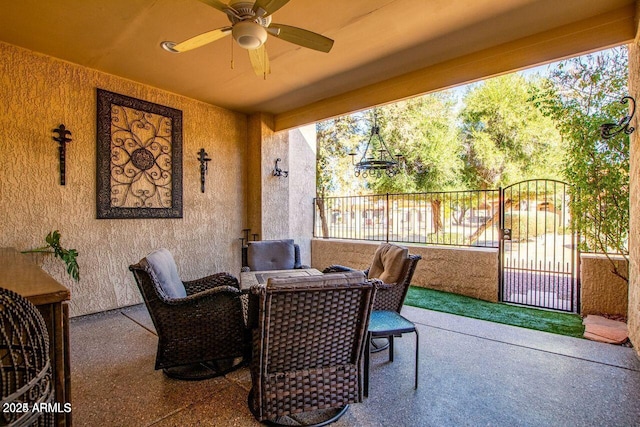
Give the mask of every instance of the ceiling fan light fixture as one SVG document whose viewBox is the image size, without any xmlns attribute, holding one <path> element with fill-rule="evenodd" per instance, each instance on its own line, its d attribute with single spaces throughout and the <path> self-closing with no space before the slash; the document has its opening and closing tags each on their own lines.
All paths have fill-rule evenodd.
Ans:
<svg viewBox="0 0 640 427">
<path fill-rule="evenodd" d="M 164 41 L 161 43 L 161 47 L 165 50 L 172 53 L 179 53 L 179 51 L 173 48 L 176 46 L 176 43 L 171 41 Z"/>
<path fill-rule="evenodd" d="M 263 26 L 251 21 L 242 21 L 235 24 L 233 27 L 232 33 L 233 37 L 242 48 L 250 50 L 257 49 L 265 43 L 267 39 L 267 31 Z"/>
</svg>

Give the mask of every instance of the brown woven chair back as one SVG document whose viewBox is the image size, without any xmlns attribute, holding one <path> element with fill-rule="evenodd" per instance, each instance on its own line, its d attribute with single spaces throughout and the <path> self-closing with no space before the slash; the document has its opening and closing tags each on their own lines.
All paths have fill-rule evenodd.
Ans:
<svg viewBox="0 0 640 427">
<path fill-rule="evenodd" d="M 361 378 L 363 373 L 361 363 L 375 290 L 371 283 L 365 282 L 364 275 L 359 272 L 315 277 L 270 279 L 267 285 L 253 288 L 252 292 L 259 297 L 259 311 L 257 327 L 253 331 L 252 381 L 253 385 L 251 404 L 255 417 L 261 421 L 273 419 L 277 417 L 322 409 L 337 408 L 362 400 Z"/>
<path fill-rule="evenodd" d="M 395 311 L 399 313 L 402 307 L 418 262 L 422 257 L 419 255 L 411 254 L 405 259 L 404 263 L 403 272 L 401 276 L 401 280 L 389 287 L 377 293 L 376 299 L 374 303 L 374 310 L 388 310 Z"/>
<path fill-rule="evenodd" d="M 400 280 L 394 284 L 386 284 L 378 289 L 374 303 L 374 310 L 388 310 L 395 311 L 399 313 L 402 307 L 417 265 L 418 261 L 422 259 L 421 255 L 413 254 L 409 254 L 404 263 Z M 359 271 L 352 268 L 340 265 L 331 265 L 323 270 L 324 273 L 334 273 Z M 366 269 L 363 274 L 368 275 L 370 269 Z"/>
</svg>

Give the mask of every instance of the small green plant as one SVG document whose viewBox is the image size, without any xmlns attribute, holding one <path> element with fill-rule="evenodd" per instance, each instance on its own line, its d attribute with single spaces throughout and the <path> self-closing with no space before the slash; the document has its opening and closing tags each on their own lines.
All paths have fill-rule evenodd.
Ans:
<svg viewBox="0 0 640 427">
<path fill-rule="evenodd" d="M 64 249 L 60 244 L 60 234 L 58 230 L 55 230 L 47 235 L 45 239 L 47 245 L 39 248 L 24 251 L 21 253 L 45 253 L 54 254 L 54 256 L 63 260 L 67 267 L 67 272 L 75 281 L 79 281 L 79 267 L 77 262 L 78 252 L 74 249 Z"/>
</svg>

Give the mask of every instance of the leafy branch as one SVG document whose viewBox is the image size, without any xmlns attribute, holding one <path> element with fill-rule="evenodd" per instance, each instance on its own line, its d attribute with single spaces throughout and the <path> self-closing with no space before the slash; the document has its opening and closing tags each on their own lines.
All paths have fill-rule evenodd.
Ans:
<svg viewBox="0 0 640 427">
<path fill-rule="evenodd" d="M 64 261 L 67 267 L 67 272 L 75 281 L 79 281 L 79 267 L 77 262 L 78 252 L 74 249 L 64 249 L 60 244 L 60 234 L 58 230 L 55 230 L 47 235 L 45 240 L 48 245 L 34 249 L 22 251 L 22 253 L 45 253 L 54 254 L 54 256 Z"/>
</svg>

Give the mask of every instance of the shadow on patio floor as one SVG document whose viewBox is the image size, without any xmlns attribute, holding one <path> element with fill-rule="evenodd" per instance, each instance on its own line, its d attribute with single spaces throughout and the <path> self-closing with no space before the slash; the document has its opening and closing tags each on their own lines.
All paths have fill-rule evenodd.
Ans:
<svg viewBox="0 0 640 427">
<path fill-rule="evenodd" d="M 405 306 L 402 314 L 417 323 L 420 336 L 420 382 L 418 390 L 413 389 L 414 340 L 411 333 L 396 341 L 395 363 L 388 363 L 386 351 L 372 355 L 371 379 L 369 397 L 360 404 L 354 404 L 334 426 L 352 426 L 569 425 L 637 425 L 640 415 L 640 362 L 633 349 L 472 319 Z M 119 310 L 76 318 L 71 321 L 72 407 L 74 426 L 246 426 L 259 425 L 248 411 L 247 398 L 251 383 L 248 369 L 244 368 L 222 377 L 196 382 L 172 380 L 153 369 L 157 342 L 146 307 L 139 305 Z"/>
</svg>

